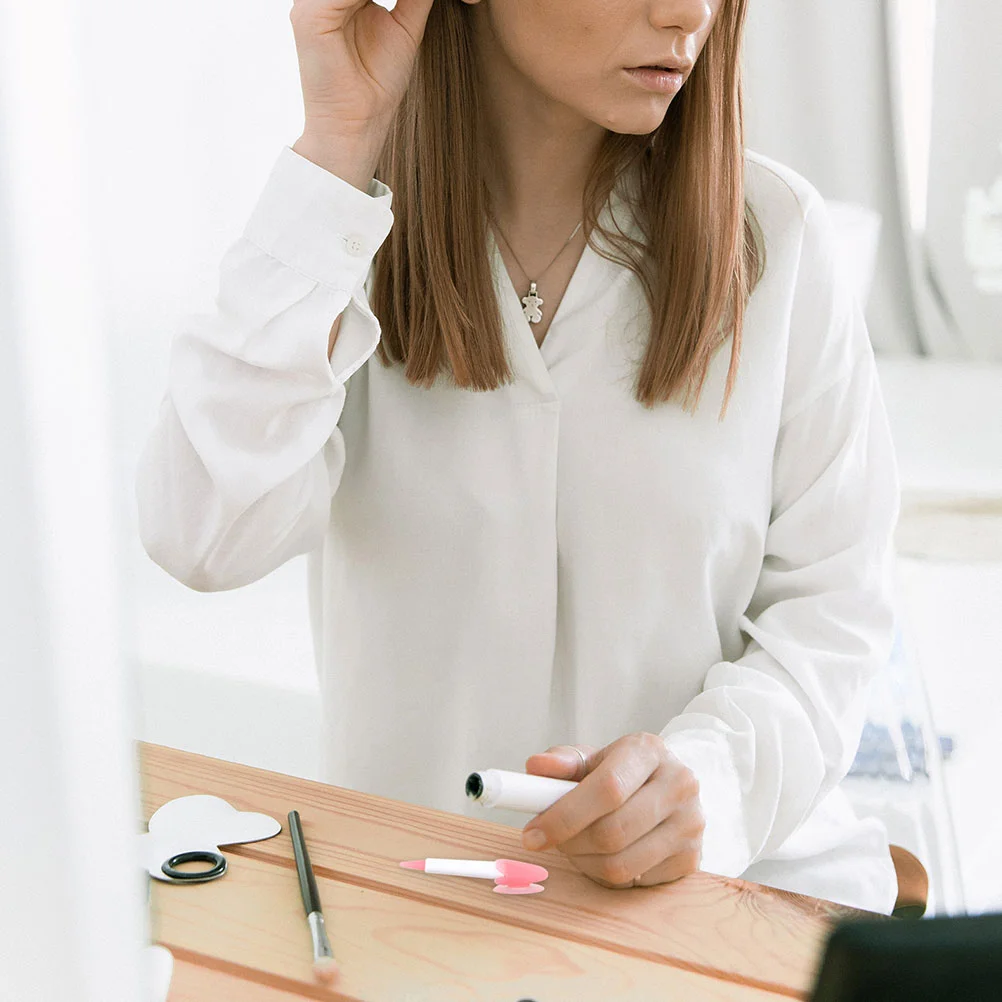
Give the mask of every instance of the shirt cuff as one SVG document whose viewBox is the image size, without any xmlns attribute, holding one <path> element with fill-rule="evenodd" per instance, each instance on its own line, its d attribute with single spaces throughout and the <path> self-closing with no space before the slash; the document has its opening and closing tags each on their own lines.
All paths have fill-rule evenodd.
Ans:
<svg viewBox="0 0 1002 1002">
<path fill-rule="evenodd" d="M 695 776 L 699 785 L 699 797 L 705 822 L 700 870 L 728 877 L 739 877 L 752 862 L 746 833 L 741 785 L 725 736 L 714 731 L 688 728 L 672 732 L 670 724 L 661 734 L 666 746 Z"/>
<path fill-rule="evenodd" d="M 285 146 L 279 155 L 242 235 L 271 256 L 324 285 L 351 295 L 368 274 L 373 258 L 392 228 L 392 191 L 374 177 L 365 192 Z"/>
</svg>

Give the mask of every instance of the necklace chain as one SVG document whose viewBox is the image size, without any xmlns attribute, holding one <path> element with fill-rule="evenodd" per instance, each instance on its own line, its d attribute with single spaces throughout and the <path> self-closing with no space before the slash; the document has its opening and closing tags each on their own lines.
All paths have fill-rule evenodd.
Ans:
<svg viewBox="0 0 1002 1002">
<path fill-rule="evenodd" d="M 541 307 L 545 304 L 539 296 L 537 290 L 538 279 L 534 281 L 529 279 L 526 271 L 517 257 L 510 243 L 504 235 L 496 219 L 492 215 L 492 220 L 496 229 L 501 236 L 519 267 L 530 284 L 529 293 L 520 300 L 524 303 L 523 312 L 530 323 L 539 323 L 542 319 Z M 565 243 L 560 249 L 547 267 L 539 276 L 540 279 L 546 274 L 573 239 L 583 224 L 582 220 Z"/>
</svg>

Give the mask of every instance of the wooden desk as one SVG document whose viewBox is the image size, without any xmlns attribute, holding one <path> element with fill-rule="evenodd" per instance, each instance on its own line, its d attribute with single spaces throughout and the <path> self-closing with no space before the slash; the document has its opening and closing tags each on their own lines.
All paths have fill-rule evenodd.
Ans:
<svg viewBox="0 0 1002 1002">
<path fill-rule="evenodd" d="M 282 833 L 268 840 L 225 848 L 229 872 L 219 880 L 183 886 L 151 880 L 153 939 L 172 950 L 176 966 L 168 1002 L 290 1002 L 304 998 L 380 1002 L 519 1002 L 580 1002 L 620 1000 L 688 1002 L 771 1002 L 808 996 L 822 941 L 832 919 L 855 913 L 838 905 L 702 873 L 659 887 L 610 891 L 577 872 L 557 850 L 531 855 L 521 849 L 517 828 L 424 808 L 152 744 L 140 743 L 145 819 L 169 799 L 198 793 L 220 796 L 239 809 L 266 813 L 282 823 Z M 550 872 L 544 893 L 530 896 L 498 896 L 487 880 L 429 875 L 399 868 L 399 861 L 429 857 L 538 859 Z M 287 821 L 291 809 L 299 810 L 323 902 L 328 931 L 342 974 L 333 991 L 313 982 L 310 938 L 302 906 Z"/>
</svg>

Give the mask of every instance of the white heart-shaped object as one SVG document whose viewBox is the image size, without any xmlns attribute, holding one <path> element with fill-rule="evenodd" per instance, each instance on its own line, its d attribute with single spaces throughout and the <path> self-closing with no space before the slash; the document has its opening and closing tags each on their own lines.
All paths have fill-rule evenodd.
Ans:
<svg viewBox="0 0 1002 1002">
<path fill-rule="evenodd" d="M 175 882 L 160 869 L 163 863 L 177 854 L 192 851 L 218 852 L 221 846 L 257 841 L 272 837 L 282 830 L 279 822 L 265 814 L 239 811 L 223 799 L 209 795 L 190 795 L 169 801 L 158 809 L 150 818 L 148 832 L 139 836 L 141 844 L 141 859 L 151 877 L 167 882 Z"/>
</svg>

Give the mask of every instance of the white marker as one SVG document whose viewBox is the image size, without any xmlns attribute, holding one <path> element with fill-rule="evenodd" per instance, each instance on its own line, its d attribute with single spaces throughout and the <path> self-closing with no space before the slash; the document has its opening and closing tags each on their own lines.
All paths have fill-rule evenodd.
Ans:
<svg viewBox="0 0 1002 1002">
<path fill-rule="evenodd" d="M 579 784 L 576 782 L 497 769 L 488 769 L 470 774 L 466 782 L 466 794 L 481 806 L 506 809 L 531 814 L 537 814 L 545 810 Z"/>
</svg>

